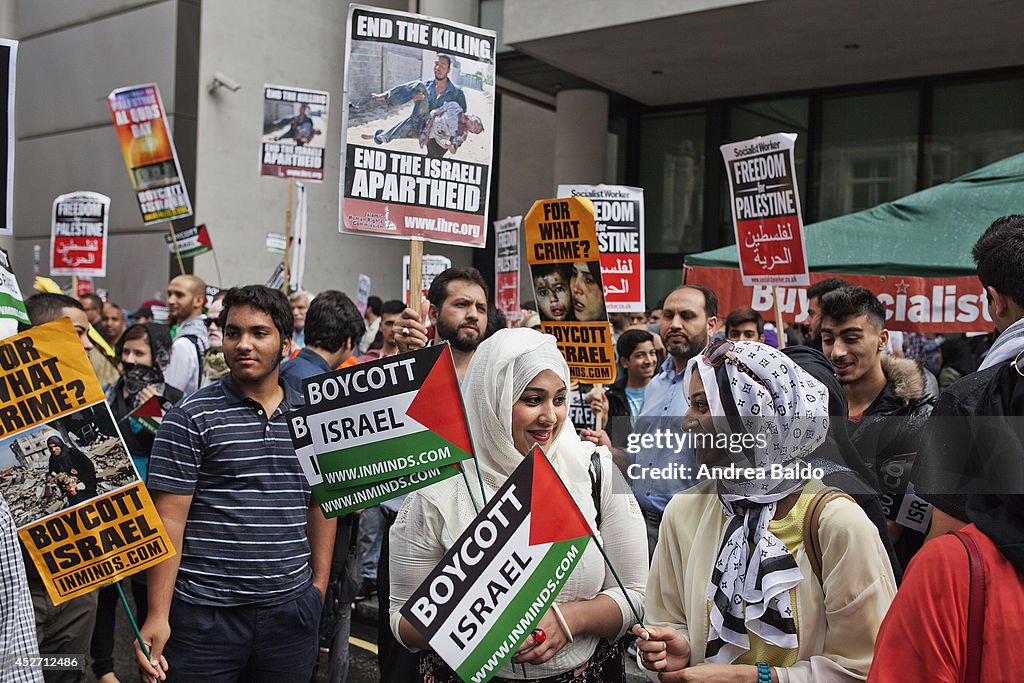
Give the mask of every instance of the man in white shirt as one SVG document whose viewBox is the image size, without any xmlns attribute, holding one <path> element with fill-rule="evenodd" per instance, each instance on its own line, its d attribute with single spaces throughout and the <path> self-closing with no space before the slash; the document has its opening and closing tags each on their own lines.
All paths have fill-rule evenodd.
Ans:
<svg viewBox="0 0 1024 683">
<path fill-rule="evenodd" d="M 187 395 L 198 389 L 201 377 L 201 360 L 209 345 L 203 310 L 206 300 L 204 280 L 192 275 L 179 275 L 169 282 L 167 306 L 170 319 L 177 324 L 171 351 L 170 363 L 164 373 L 166 383 L 180 390 Z"/>
</svg>

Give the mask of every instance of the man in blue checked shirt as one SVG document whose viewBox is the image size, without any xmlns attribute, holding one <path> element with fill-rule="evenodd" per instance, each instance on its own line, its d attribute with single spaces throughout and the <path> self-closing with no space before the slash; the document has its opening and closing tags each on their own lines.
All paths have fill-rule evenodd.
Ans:
<svg viewBox="0 0 1024 683">
<path fill-rule="evenodd" d="M 676 435 L 682 434 L 682 418 L 687 408 L 684 378 L 687 362 L 703 350 L 717 321 L 717 298 L 711 290 L 696 284 L 688 284 L 675 289 L 665 298 L 658 331 L 668 354 L 659 371 L 646 387 L 643 404 L 630 439 L 635 443 L 645 434 L 669 433 Z M 673 495 L 696 484 L 696 454 L 688 443 L 681 446 L 676 438 L 662 438 L 662 448 L 627 448 L 632 466 L 628 471 L 635 475 L 627 478 L 642 509 L 647 524 L 649 552 L 653 555 L 663 510 Z M 691 477 L 652 478 L 649 471 L 673 465 L 688 468 Z"/>
</svg>

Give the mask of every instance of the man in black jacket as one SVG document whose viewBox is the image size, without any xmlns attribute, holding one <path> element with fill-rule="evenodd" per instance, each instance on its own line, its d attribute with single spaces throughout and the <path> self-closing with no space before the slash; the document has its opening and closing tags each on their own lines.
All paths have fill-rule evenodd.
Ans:
<svg viewBox="0 0 1024 683">
<path fill-rule="evenodd" d="M 971 435 L 973 416 L 979 412 L 979 401 L 998 370 L 1024 350 L 1024 259 L 1024 215 L 1012 215 L 996 220 L 975 244 L 972 254 L 977 266 L 979 278 L 988 295 L 988 311 L 999 334 L 978 372 L 967 375 L 952 384 L 939 399 L 927 426 L 919 457 L 914 465 L 913 482 L 919 494 L 934 506 L 929 539 L 966 525 L 968 517 L 966 507 L 968 492 L 989 493 L 982 478 L 984 454 L 975 450 Z"/>
<path fill-rule="evenodd" d="M 930 518 L 931 506 L 913 493 L 909 474 L 919 448 L 922 431 L 938 396 L 937 382 L 932 375 L 912 361 L 883 354 L 889 332 L 884 328 L 885 308 L 868 289 L 860 286 L 836 289 L 822 297 L 822 349 L 831 362 L 849 401 L 850 437 L 863 460 L 876 475 L 893 542 L 903 566 L 922 543 Z"/>
</svg>

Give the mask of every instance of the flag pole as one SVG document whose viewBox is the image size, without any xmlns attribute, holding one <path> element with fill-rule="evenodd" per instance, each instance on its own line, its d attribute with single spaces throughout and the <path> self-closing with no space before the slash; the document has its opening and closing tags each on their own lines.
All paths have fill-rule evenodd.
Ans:
<svg viewBox="0 0 1024 683">
<path fill-rule="evenodd" d="M 610 570 L 619 588 L 623 591 L 623 595 L 634 617 L 635 617 L 639 626 L 644 627 L 642 617 L 631 599 L 628 592 L 606 552 L 603 546 L 592 529 L 590 536 L 603 557 L 606 564 Z M 538 447 L 536 448 L 546 460 L 568 496 L 572 499 L 575 505 L 575 500 L 557 470 L 547 457 L 543 450 Z"/>
<path fill-rule="evenodd" d="M 185 270 L 175 231 L 172 222 L 168 220 L 168 227 L 172 240 L 177 261 L 179 268 L 179 274 L 184 276 Z"/>
<path fill-rule="evenodd" d="M 291 270 L 290 265 L 292 229 L 292 209 L 294 186 L 294 180 L 289 178 L 287 182 L 287 200 L 285 234 L 284 269 L 283 268 L 284 278 L 282 285 L 282 291 L 287 294 L 289 289 Z"/>
</svg>

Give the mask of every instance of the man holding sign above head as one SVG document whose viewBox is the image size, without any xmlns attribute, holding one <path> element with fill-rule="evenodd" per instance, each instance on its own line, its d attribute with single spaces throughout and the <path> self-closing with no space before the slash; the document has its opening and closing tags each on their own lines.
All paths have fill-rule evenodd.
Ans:
<svg viewBox="0 0 1024 683">
<path fill-rule="evenodd" d="M 613 682 L 624 678 L 618 640 L 635 621 L 633 607 L 642 612 L 646 566 L 642 516 L 632 494 L 613 491 L 613 468 L 609 452 L 581 441 L 566 419 L 569 370 L 552 337 L 529 329 L 501 330 L 482 343 L 471 361 L 462 388 L 470 427 L 478 443 L 477 462 L 464 461 L 469 481 L 457 476 L 409 495 L 391 532 L 391 562 L 405 571 L 391 575 L 391 629 L 408 649 L 437 651 L 424 657 L 419 681 L 457 681 L 453 668 L 467 680 L 486 680 L 491 677 Z M 587 534 L 598 529 L 613 570 L 606 565 L 598 549 L 588 542 L 575 563 L 564 564 L 561 577 L 538 570 L 545 541 L 533 538 L 531 517 L 543 519 L 545 512 L 555 516 L 583 515 Z M 536 444 L 547 453 L 547 460 L 566 486 L 574 504 L 557 508 L 554 495 L 545 498 L 545 504 L 525 508 L 532 496 L 512 488 L 495 497 Z M 451 552 L 450 561 L 458 565 L 449 579 L 452 590 L 430 591 L 436 601 L 428 605 L 417 588 Z M 525 616 L 514 605 L 541 593 L 554 600 L 554 607 Z M 466 529 L 479 521 L 475 544 L 459 538 Z M 405 614 L 411 613 L 421 625 L 429 622 L 430 638 L 417 629 Z M 484 501 L 497 501 L 488 514 L 473 520 Z M 493 551 L 501 545 L 518 548 L 510 553 Z M 510 658 L 525 671 L 504 664 Z M 557 591 L 556 579 L 568 581 Z M 477 674 L 479 661 L 487 674 Z"/>
<path fill-rule="evenodd" d="M 231 372 L 218 383 L 201 389 L 167 412 L 155 439 L 148 480 L 158 510 L 180 554 L 153 568 L 149 574 L 149 615 L 141 633 L 151 650 L 149 659 L 136 648 L 137 657 L 148 680 L 197 681 L 275 680 L 307 683 L 317 662 L 319 617 L 328 580 L 335 527 L 317 508 L 291 442 L 285 414 L 302 404 L 302 398 L 279 377 L 279 365 L 292 344 L 292 314 L 285 294 L 257 284 L 228 290 L 219 321 L 224 333 L 224 354 Z"/>
<path fill-rule="evenodd" d="M 488 317 L 488 287 L 478 270 L 471 267 L 453 267 L 444 271 L 433 280 L 428 293 L 429 307 L 418 314 L 410 308 L 405 310 L 396 324 L 396 339 L 401 353 L 430 345 L 449 342 L 459 378 L 463 379 L 473 353 L 484 338 Z M 428 339 L 424 322 L 428 317 L 434 332 L 432 339 Z"/>
</svg>

